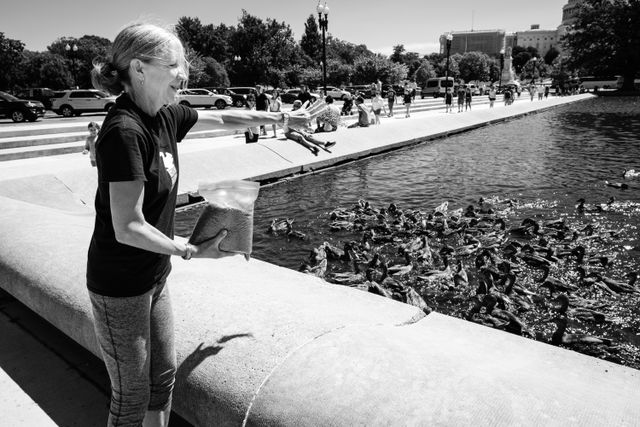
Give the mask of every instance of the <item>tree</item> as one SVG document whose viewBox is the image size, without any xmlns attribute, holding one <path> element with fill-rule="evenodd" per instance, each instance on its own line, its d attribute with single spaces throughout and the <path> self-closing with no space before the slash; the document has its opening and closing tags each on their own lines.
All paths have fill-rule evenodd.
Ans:
<svg viewBox="0 0 640 427">
<path fill-rule="evenodd" d="M 431 64 L 427 59 L 423 59 L 420 66 L 419 66 L 414 75 L 414 78 L 419 87 L 424 87 L 428 79 L 431 78 L 436 77 L 436 74 Z"/>
<path fill-rule="evenodd" d="M 394 62 L 382 55 L 375 55 L 373 56 L 361 56 L 357 58 L 354 64 L 354 80 L 360 84 L 368 84 L 374 82 L 378 79 L 389 84 L 396 84 L 407 78 L 408 72 L 407 65 Z"/>
<path fill-rule="evenodd" d="M 623 83 L 622 90 L 633 90 L 634 79 L 640 68 L 640 4 L 640 0 L 584 0 L 578 10 L 576 21 L 562 41 L 569 52 L 569 65 L 574 68 L 581 67 L 593 74 L 619 74 L 623 76 Z"/>
<path fill-rule="evenodd" d="M 319 28 L 314 15 L 312 13 L 308 18 L 305 24 L 305 29 L 300 42 L 300 46 L 305 54 L 316 61 L 316 63 L 320 63 L 322 56 L 322 40 L 319 32 Z"/>
<path fill-rule="evenodd" d="M 65 61 L 67 70 L 65 73 L 75 77 L 75 81 L 71 78 L 71 83 L 67 87 L 74 85 L 84 88 L 92 87 L 90 73 L 93 66 L 93 60 L 96 58 L 105 58 L 111 45 L 111 41 L 103 37 L 92 35 L 85 35 L 79 38 L 62 37 L 55 40 L 52 44 L 47 47 L 49 53 L 57 55 Z M 70 48 L 77 45 L 77 51 L 66 50 L 67 44 Z M 56 67 L 49 69 L 50 73 Z M 50 74 L 48 78 L 54 78 Z"/>
<path fill-rule="evenodd" d="M 558 49 L 552 46 L 547 52 L 544 56 L 544 60 L 545 64 L 550 65 L 551 65 L 556 58 L 560 55 L 560 53 Z"/>
<path fill-rule="evenodd" d="M 358 45 L 345 41 L 339 39 L 332 36 L 328 36 L 327 41 L 327 63 L 330 59 L 334 59 L 344 63 L 353 65 L 358 57 L 370 57 L 374 56 L 374 53 L 367 49 L 365 44 Z"/>
<path fill-rule="evenodd" d="M 233 55 L 229 50 L 229 41 L 235 29 L 222 24 L 215 26 L 213 24 L 203 25 L 198 18 L 185 17 L 180 17 L 176 26 L 176 31 L 183 44 L 204 57 L 210 57 L 222 62 L 230 60 Z"/>
<path fill-rule="evenodd" d="M 16 74 L 18 70 L 18 66 L 21 61 L 24 48 L 24 43 L 18 40 L 10 39 L 5 37 L 3 32 L 0 32 L 0 68 L 3 72 L 0 72 L 0 89 L 9 89 L 15 86 Z"/>
<path fill-rule="evenodd" d="M 485 81 L 489 80 L 489 57 L 485 53 L 479 52 L 466 52 L 462 57 L 458 63 L 459 70 L 461 78 L 468 82 L 471 81 Z"/>
<path fill-rule="evenodd" d="M 403 44 L 399 44 L 394 46 L 392 55 L 390 56 L 390 60 L 397 63 L 401 63 L 404 62 L 404 55 L 405 49 Z"/>
</svg>

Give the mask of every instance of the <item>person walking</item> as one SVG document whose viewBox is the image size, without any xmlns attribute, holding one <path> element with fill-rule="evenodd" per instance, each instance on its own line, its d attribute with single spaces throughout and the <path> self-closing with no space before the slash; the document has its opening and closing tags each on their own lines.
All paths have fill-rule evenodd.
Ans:
<svg viewBox="0 0 640 427">
<path fill-rule="evenodd" d="M 385 113 L 386 116 L 387 113 L 384 101 L 379 92 L 376 92 L 373 97 L 372 102 L 372 107 L 371 107 L 375 117 L 375 124 L 380 124 L 380 115 L 383 109 Z"/>
<path fill-rule="evenodd" d="M 496 99 L 496 90 L 494 86 L 492 84 L 489 89 L 488 96 L 490 105 L 490 109 L 494 107 L 494 103 Z"/>
<path fill-rule="evenodd" d="M 465 96 L 466 94 L 464 85 L 460 84 L 458 88 L 457 97 L 458 113 L 462 112 L 465 100 Z"/>
<path fill-rule="evenodd" d="M 273 113 L 277 113 L 281 112 L 282 104 L 282 102 L 280 96 L 279 90 L 274 90 L 273 95 L 272 93 L 272 98 L 269 104 L 269 111 Z M 273 138 L 276 138 L 276 133 L 277 125 L 273 123 L 272 127 L 273 131 Z"/>
<path fill-rule="evenodd" d="M 412 101 L 412 90 L 408 82 L 406 82 L 404 86 L 403 101 L 403 102 L 405 106 L 405 118 L 409 118 L 410 116 L 410 109 Z"/>
<path fill-rule="evenodd" d="M 465 90 L 465 111 L 470 110 L 471 110 L 472 95 L 472 91 L 470 86 L 467 86 Z"/>
<path fill-rule="evenodd" d="M 178 144 L 197 122 L 210 129 L 231 130 L 264 124 L 304 125 L 310 118 L 306 110 L 286 114 L 240 110 L 197 110 L 176 103 L 177 91 L 187 85 L 188 67 L 183 46 L 175 33 L 166 28 L 146 23 L 135 23 L 127 26 L 116 36 L 105 59 L 95 62 L 91 74 L 93 86 L 118 97 L 105 118 L 96 142 L 96 158 L 98 181 L 95 202 L 95 224 L 87 255 L 86 283 L 92 308 L 96 336 L 111 383 L 111 393 L 108 426 L 145 426 L 164 427 L 168 426 L 176 369 L 173 317 L 168 278 L 171 270 L 171 257 L 216 259 L 236 255 L 220 249 L 219 245 L 228 233 L 224 229 L 213 238 L 198 245 L 191 244 L 184 238 L 174 236 L 174 220 L 180 172 Z"/>
<path fill-rule="evenodd" d="M 388 104 L 388 117 L 393 117 L 393 112 L 394 104 L 396 103 L 397 99 L 397 95 L 392 85 L 389 85 L 386 95 L 387 100 Z"/>
<path fill-rule="evenodd" d="M 547 99 L 549 95 L 550 89 L 548 85 L 545 85 L 544 90 L 544 98 Z"/>
<path fill-rule="evenodd" d="M 256 103 L 255 107 L 256 111 L 269 111 L 269 104 L 270 102 L 263 86 L 256 86 Z M 266 137 L 266 129 L 264 125 L 260 125 L 260 134 Z"/>
<path fill-rule="evenodd" d="M 446 88 L 445 91 L 444 99 L 445 105 L 445 113 L 449 113 L 452 112 L 452 99 L 453 97 L 451 92 L 449 88 Z"/>
</svg>

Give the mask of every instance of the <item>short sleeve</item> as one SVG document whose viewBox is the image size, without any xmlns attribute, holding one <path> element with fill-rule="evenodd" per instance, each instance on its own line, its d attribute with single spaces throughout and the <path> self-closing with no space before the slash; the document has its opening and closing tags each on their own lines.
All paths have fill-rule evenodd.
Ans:
<svg viewBox="0 0 640 427">
<path fill-rule="evenodd" d="M 175 132 L 176 141 L 178 142 L 182 141 L 191 128 L 194 126 L 198 118 L 198 113 L 192 108 L 182 105 L 169 105 L 166 110 L 167 115 L 175 126 Z"/>
<path fill-rule="evenodd" d="M 99 182 L 114 182 L 140 180 L 146 181 L 144 161 L 147 157 L 147 150 L 142 135 L 129 128 L 115 127 L 110 129 L 106 134 L 100 136 L 98 143 L 96 145 L 96 159 L 98 167 L 98 176 Z"/>
</svg>

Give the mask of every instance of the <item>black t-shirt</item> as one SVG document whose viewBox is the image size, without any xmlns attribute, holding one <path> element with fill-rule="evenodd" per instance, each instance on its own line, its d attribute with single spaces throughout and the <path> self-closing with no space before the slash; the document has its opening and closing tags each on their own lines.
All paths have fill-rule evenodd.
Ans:
<svg viewBox="0 0 640 427">
<path fill-rule="evenodd" d="M 269 105 L 269 101 L 267 95 L 263 92 L 258 95 L 256 99 L 256 110 L 259 111 L 267 111 L 268 105 Z"/>
<path fill-rule="evenodd" d="M 197 120 L 197 114 L 193 109 L 179 105 L 164 106 L 155 117 L 150 117 L 132 102 L 126 93 L 119 97 L 105 119 L 96 143 L 96 158 L 98 174 L 98 186 L 95 202 L 96 217 L 94 231 L 88 252 L 87 285 L 92 292 L 105 296 L 122 297 L 141 295 L 148 291 L 158 282 L 165 279 L 171 270 L 170 257 L 116 242 L 110 207 L 109 182 L 144 180 L 143 214 L 147 222 L 169 237 L 173 239 L 175 205 L 177 196 L 179 167 L 177 146 Z"/>
<path fill-rule="evenodd" d="M 312 98 L 311 94 L 308 92 L 300 92 L 297 97 L 303 104 L 307 101 L 310 101 Z"/>
</svg>

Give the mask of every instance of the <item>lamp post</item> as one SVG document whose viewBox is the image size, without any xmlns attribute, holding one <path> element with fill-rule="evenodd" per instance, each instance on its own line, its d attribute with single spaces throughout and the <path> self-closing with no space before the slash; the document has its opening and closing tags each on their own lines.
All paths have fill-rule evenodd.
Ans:
<svg viewBox="0 0 640 427">
<path fill-rule="evenodd" d="M 327 62 L 326 57 L 326 31 L 328 27 L 328 20 L 329 8 L 326 3 L 322 5 L 319 0 L 317 7 L 317 9 L 319 20 L 319 24 L 322 31 L 323 51 L 323 58 L 322 65 L 323 79 L 324 95 L 325 97 L 327 92 L 326 77 L 326 66 Z"/>
<path fill-rule="evenodd" d="M 67 43 L 65 46 L 65 50 L 69 56 L 71 60 L 71 69 L 73 80 L 73 86 L 76 87 L 77 85 L 76 69 L 75 64 L 75 57 L 77 50 L 78 52 L 78 47 L 74 42 L 73 46 L 71 46 Z"/>
<path fill-rule="evenodd" d="M 445 92 L 447 91 L 449 87 L 448 78 L 449 68 L 450 50 L 453 37 L 454 36 L 450 33 L 449 32 L 446 36 L 446 41 L 447 57 L 445 75 Z M 452 90 L 453 88 L 453 83 L 451 86 Z"/>
<path fill-rule="evenodd" d="M 506 50 L 502 49 L 500 51 L 500 72 L 499 85 L 498 92 L 501 92 L 501 87 L 502 77 L 504 65 L 504 57 L 505 51 Z"/>
</svg>

